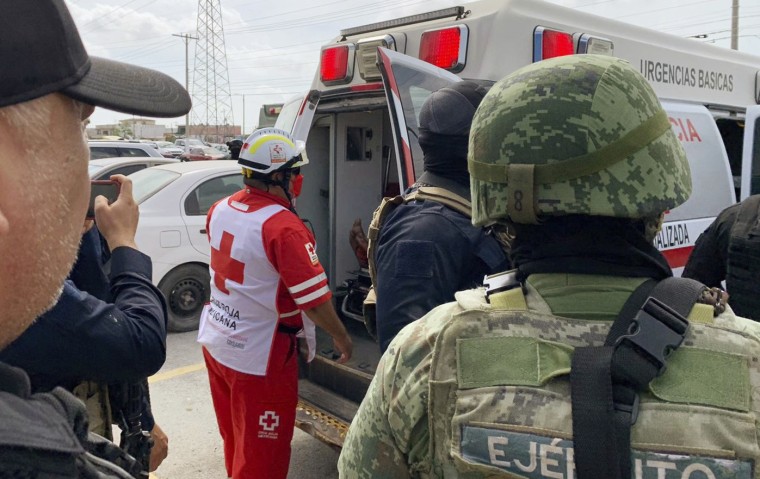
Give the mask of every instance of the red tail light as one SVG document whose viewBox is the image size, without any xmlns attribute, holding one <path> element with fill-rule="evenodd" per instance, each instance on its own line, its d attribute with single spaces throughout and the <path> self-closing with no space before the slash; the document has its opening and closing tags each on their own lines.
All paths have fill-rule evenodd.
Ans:
<svg viewBox="0 0 760 479">
<path fill-rule="evenodd" d="M 353 68 L 355 47 L 352 43 L 343 45 L 323 48 L 321 53 L 320 70 L 320 79 L 325 84 L 332 84 L 347 83 L 351 81 L 353 74 Z"/>
<path fill-rule="evenodd" d="M 534 62 L 546 59 L 562 56 L 574 54 L 573 36 L 568 33 L 549 29 L 538 26 L 534 32 L 534 51 L 533 60 Z"/>
<path fill-rule="evenodd" d="M 468 35 L 468 27 L 465 25 L 455 25 L 457 26 L 427 31 L 422 34 L 420 46 L 419 58 L 438 67 L 456 72 L 461 71 L 464 67 L 466 63 L 466 54 Z"/>
</svg>

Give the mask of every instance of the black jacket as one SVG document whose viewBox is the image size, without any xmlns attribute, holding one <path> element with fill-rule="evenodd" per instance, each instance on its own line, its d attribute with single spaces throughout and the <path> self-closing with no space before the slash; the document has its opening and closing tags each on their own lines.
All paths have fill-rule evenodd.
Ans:
<svg viewBox="0 0 760 479">
<path fill-rule="evenodd" d="M 151 283 L 152 265 L 150 258 L 138 251 L 127 247 L 119 247 L 111 253 L 108 278 L 100 266 L 103 256 L 100 236 L 94 228 L 83 240 L 78 260 L 55 306 L 39 318 L 18 338 L 0 353 L 0 360 L 23 369 L 30 375 L 34 391 L 47 391 L 56 386 L 71 388 L 83 380 L 111 383 L 139 381 L 157 372 L 164 363 L 166 355 L 166 304 L 162 293 Z M 154 424 L 143 424 L 149 431 Z"/>
</svg>

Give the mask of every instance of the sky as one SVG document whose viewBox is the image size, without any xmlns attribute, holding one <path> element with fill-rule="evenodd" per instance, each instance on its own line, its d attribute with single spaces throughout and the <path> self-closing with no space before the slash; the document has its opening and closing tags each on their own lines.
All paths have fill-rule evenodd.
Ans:
<svg viewBox="0 0 760 479">
<path fill-rule="evenodd" d="M 259 108 L 263 104 L 282 102 L 308 91 L 318 65 L 320 47 L 336 37 L 341 29 L 457 5 L 465 5 L 471 1 L 452 0 L 250 0 L 220 0 L 233 113 L 232 124 L 244 125 L 248 132 L 257 124 Z M 66 0 L 89 54 L 160 70 L 185 85 L 185 41 L 174 34 L 196 35 L 199 0 Z M 704 41 L 729 48 L 732 0 L 548 0 L 568 7 L 685 37 L 706 34 Z M 760 55 L 760 0 L 740 0 L 739 50 Z M 98 108 L 91 119 L 94 125 L 109 124 L 132 117 Z M 192 39 L 189 43 L 189 71 L 192 84 L 196 43 Z M 157 123 L 174 128 L 186 120 L 182 117 L 174 119 L 158 119 Z"/>
</svg>

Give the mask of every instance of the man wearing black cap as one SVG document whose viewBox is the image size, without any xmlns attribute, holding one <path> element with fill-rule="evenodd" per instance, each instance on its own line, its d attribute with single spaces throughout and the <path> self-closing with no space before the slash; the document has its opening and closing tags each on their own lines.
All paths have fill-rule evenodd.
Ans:
<svg viewBox="0 0 760 479">
<path fill-rule="evenodd" d="M 179 117 L 189 111 L 191 104 L 189 96 L 179 83 L 159 72 L 88 56 L 63 0 L 2 0 L 0 20 L 0 57 L 4 61 L 0 79 L 0 273 L 0 349 L 21 334 L 37 316 L 54 304 L 75 257 L 90 191 L 87 170 L 89 153 L 82 125 L 97 105 L 125 113 L 159 117 Z M 28 376 L 22 371 L 0 363 L 0 477 L 96 477 L 92 471 L 99 468 L 108 477 L 131 477 L 122 470 L 93 456 L 93 452 L 119 455 L 106 444 L 94 449 L 87 435 L 87 418 L 83 405 L 61 388 L 45 394 L 30 395 Z M 95 206 L 101 213 L 98 224 L 109 224 L 113 211 L 100 196 Z M 120 197 L 114 204 L 128 202 L 132 198 Z M 122 464 L 130 466 L 130 457 L 122 457 Z M 127 181 L 121 185 L 129 193 L 131 184 Z"/>
<path fill-rule="evenodd" d="M 481 283 L 484 275 L 505 269 L 507 264 L 506 254 L 495 237 L 482 228 L 472 226 L 470 216 L 435 201 L 416 200 L 399 205 L 383 222 L 376 249 L 376 324 L 381 351 L 385 351 L 389 343 L 404 326 L 418 319 L 436 306 L 453 300 L 455 291 L 470 288 Z M 425 101 L 420 112 L 419 142 L 424 154 L 424 172 L 413 186 L 406 192 L 407 196 L 422 187 L 437 187 L 459 197 L 459 203 L 469 204 L 469 174 L 467 168 L 468 137 L 473 114 L 486 92 L 484 87 L 472 81 L 463 81 L 436 91 Z"/>
</svg>

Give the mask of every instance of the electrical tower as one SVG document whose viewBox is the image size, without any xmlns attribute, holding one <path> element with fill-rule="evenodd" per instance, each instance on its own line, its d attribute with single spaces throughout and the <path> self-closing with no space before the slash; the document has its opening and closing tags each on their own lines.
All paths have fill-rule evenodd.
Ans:
<svg viewBox="0 0 760 479">
<path fill-rule="evenodd" d="M 215 142 L 221 142 L 226 134 L 225 125 L 232 126 L 233 116 L 221 8 L 221 0 L 199 0 L 198 5 L 197 34 L 198 38 L 196 44 L 192 89 L 193 105 L 191 119 L 192 125 L 204 125 L 208 128 L 204 134 L 216 136 Z"/>
</svg>

